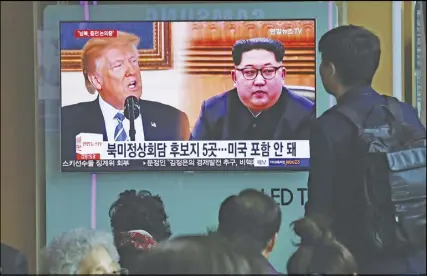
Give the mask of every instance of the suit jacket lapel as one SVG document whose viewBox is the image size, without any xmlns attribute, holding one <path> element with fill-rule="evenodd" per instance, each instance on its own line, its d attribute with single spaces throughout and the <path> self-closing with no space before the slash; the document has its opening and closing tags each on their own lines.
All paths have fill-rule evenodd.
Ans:
<svg viewBox="0 0 427 276">
<path fill-rule="evenodd" d="M 157 113 L 154 111 L 150 110 L 150 106 L 146 104 L 143 100 L 140 100 L 140 116 L 141 116 L 145 140 L 150 141 L 154 141 L 158 139 L 159 135 L 159 126 L 157 126 L 155 114 Z"/>
<path fill-rule="evenodd" d="M 226 99 L 225 108 L 224 113 L 225 111 L 225 117 L 223 125 L 222 134 L 220 140 L 227 140 L 231 137 L 239 137 L 241 132 L 248 126 L 241 123 L 240 116 L 243 112 L 241 110 L 245 108 L 238 97 L 236 87 L 228 92 Z"/>
<path fill-rule="evenodd" d="M 90 133 L 98 133 L 103 134 L 103 140 L 106 141 L 108 140 L 106 130 L 104 119 L 99 103 L 99 96 L 98 96 L 95 101 L 92 102 L 92 106 L 90 110 L 91 115 L 86 117 L 86 124 L 89 128 L 90 129 Z"/>
<path fill-rule="evenodd" d="M 280 100 L 284 101 L 284 110 L 282 115 L 280 119 L 273 137 L 274 140 L 293 140 L 295 136 L 297 129 L 301 120 L 301 112 L 297 105 L 293 103 L 290 97 L 289 92 L 287 88 L 283 87 L 282 90 L 282 96 Z"/>
</svg>

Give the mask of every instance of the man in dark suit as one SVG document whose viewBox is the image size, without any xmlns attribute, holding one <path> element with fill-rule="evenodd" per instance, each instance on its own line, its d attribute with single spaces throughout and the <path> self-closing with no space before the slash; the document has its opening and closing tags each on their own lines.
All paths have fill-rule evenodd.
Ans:
<svg viewBox="0 0 427 276">
<path fill-rule="evenodd" d="M 386 115 L 380 108 L 372 108 L 377 105 L 386 105 L 386 99 L 375 91 L 371 86 L 374 75 L 378 67 L 380 58 L 380 42 L 378 37 L 364 28 L 350 25 L 338 27 L 328 32 L 320 39 L 319 50 L 322 54 L 322 61 L 320 65 L 320 73 L 325 90 L 337 99 L 337 105 L 328 110 L 316 120 L 311 131 L 310 146 L 310 169 L 308 185 L 308 200 L 306 204 L 306 215 L 323 214 L 333 219 L 332 229 L 337 237 L 354 255 L 358 263 L 360 273 L 379 273 L 383 274 L 408 273 L 412 271 L 407 265 L 411 263 L 412 269 L 421 270 L 423 265 L 425 273 L 425 252 L 415 252 L 407 258 L 399 256 L 392 258 L 382 258 L 365 250 L 363 243 L 357 238 L 361 222 L 356 219 L 359 215 L 361 198 L 357 197 L 357 189 L 362 184 L 361 173 L 358 169 L 360 161 L 357 150 L 356 144 L 358 137 L 356 128 L 342 115 L 337 112 L 337 108 L 341 106 L 347 106 L 357 112 L 361 118 L 365 118 L 366 126 L 378 126 L 386 123 Z M 408 104 L 400 103 L 403 111 L 404 119 L 407 123 L 425 131 L 414 109 Z"/>
<path fill-rule="evenodd" d="M 186 114 L 176 108 L 160 103 L 140 99 L 142 94 L 142 85 L 137 46 L 140 40 L 136 35 L 118 31 L 117 37 L 103 37 L 90 39 L 82 49 L 82 61 L 83 73 L 87 90 L 92 94 L 97 90 L 99 95 L 96 101 L 80 103 L 62 108 L 61 123 L 62 160 L 74 160 L 76 155 L 75 138 L 80 133 L 94 133 L 103 134 L 104 141 L 129 141 L 129 133 L 130 123 L 123 113 L 126 97 L 133 96 L 139 99 L 140 109 L 140 114 L 135 120 L 135 141 L 139 142 L 146 141 L 165 141 L 188 140 L 190 135 L 188 118 Z"/>
<path fill-rule="evenodd" d="M 28 264 L 25 255 L 16 249 L 5 244 L 1 242 L 1 261 L 0 274 L 28 274 Z"/>
<path fill-rule="evenodd" d="M 284 85 L 286 70 L 282 65 L 285 49 L 281 42 L 267 38 L 254 38 L 246 40 L 237 41 L 233 47 L 232 52 L 235 69 L 230 72 L 235 88 L 209 99 L 203 103 L 199 117 L 192 132 L 191 140 L 309 140 L 309 126 L 316 116 L 313 102 L 288 90 Z"/>
</svg>

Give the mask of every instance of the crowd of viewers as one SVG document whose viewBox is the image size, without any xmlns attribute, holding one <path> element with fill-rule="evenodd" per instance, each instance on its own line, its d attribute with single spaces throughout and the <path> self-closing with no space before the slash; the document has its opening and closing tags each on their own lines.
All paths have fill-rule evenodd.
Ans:
<svg viewBox="0 0 427 276">
<path fill-rule="evenodd" d="M 280 229 L 282 212 L 274 200 L 260 191 L 252 189 L 246 189 L 235 195 L 230 196 L 223 201 L 219 209 L 217 229 L 194 235 L 171 237 L 172 234 L 162 199 L 157 195 L 152 195 L 147 191 L 128 190 L 120 194 L 118 200 L 113 203 L 110 209 L 111 233 L 92 229 L 74 229 L 56 237 L 44 250 L 45 262 L 44 272 L 48 274 L 224 274 L 281 274 L 267 261 L 277 242 L 277 236 Z M 298 248 L 288 261 L 287 266 L 288 273 L 352 274 L 357 272 L 357 266 L 350 252 L 336 240 L 328 229 L 322 226 L 322 217 L 307 217 L 297 220 L 292 224 L 296 234 L 300 237 Z"/>
<path fill-rule="evenodd" d="M 337 105 L 315 120 L 311 129 L 310 148 L 310 169 L 308 183 L 308 200 L 305 206 L 305 214 L 290 225 L 298 238 L 295 242 L 295 250 L 288 260 L 283 260 L 283 266 L 275 268 L 268 260 L 279 242 L 278 235 L 282 226 L 282 217 L 287 215 L 272 198 L 255 189 L 246 189 L 223 200 L 218 212 L 217 229 L 203 233 L 173 237 L 164 203 L 159 195 L 154 195 L 147 191 L 127 190 L 120 194 L 109 210 L 111 231 L 101 231 L 90 229 L 73 229 L 58 236 L 48 244 L 44 252 L 44 272 L 48 274 L 272 274 L 394 274 L 426 274 L 425 227 L 425 129 L 411 105 L 400 102 L 396 103 L 401 115 L 399 129 L 389 133 L 382 128 L 380 132 L 371 131 L 369 135 L 391 135 L 400 129 L 424 141 L 424 152 L 413 158 L 396 159 L 393 168 L 394 178 L 384 177 L 372 178 L 377 172 L 370 172 L 371 180 L 378 181 L 378 189 L 362 184 L 366 170 L 359 158 L 360 151 L 356 145 L 359 129 L 354 128 L 339 111 L 344 107 L 353 109 L 356 117 L 374 118 L 366 121 L 364 125 L 383 125 L 387 120 L 374 106 L 387 106 L 389 102 L 371 87 L 373 77 L 378 67 L 381 52 L 379 38 L 365 28 L 351 25 L 335 28 L 323 35 L 319 43 L 319 50 L 322 56 L 320 75 L 326 91 L 337 99 Z M 384 205 L 376 202 L 368 202 L 372 206 L 379 204 L 380 208 L 371 213 L 362 197 L 374 198 L 371 194 L 377 194 L 377 199 L 384 198 L 395 192 L 389 189 L 380 193 L 380 183 L 398 179 L 398 186 L 394 187 L 401 199 L 393 213 L 378 214 L 392 210 L 390 202 Z M 406 233 L 401 229 L 394 229 L 401 218 L 407 221 L 408 231 L 419 240 L 411 239 L 412 245 L 396 252 L 389 249 L 390 233 Z M 384 220 L 365 223 L 362 218 L 372 219 L 376 216 Z M 393 150 L 398 150 L 408 143 L 404 141 Z M 378 139 L 380 144 L 385 145 L 387 139 Z M 400 242 L 407 237 L 396 235 Z M 399 165 L 405 169 L 399 175 Z M 365 235 L 370 228 L 374 234 Z M 416 186 L 417 190 L 411 190 L 410 185 Z M 375 249 L 385 249 L 381 254 Z M 410 195 L 407 201 L 404 195 Z M 381 229 L 380 224 L 387 225 Z"/>
</svg>

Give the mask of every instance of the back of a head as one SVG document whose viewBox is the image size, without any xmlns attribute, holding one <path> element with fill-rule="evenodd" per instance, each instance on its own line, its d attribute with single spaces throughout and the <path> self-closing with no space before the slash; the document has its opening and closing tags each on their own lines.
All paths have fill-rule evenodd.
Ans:
<svg viewBox="0 0 427 276">
<path fill-rule="evenodd" d="M 233 195 L 224 200 L 220 207 L 219 214 L 218 233 L 225 237 L 229 241 L 236 245 L 241 246 L 249 252 L 259 254 L 264 250 L 268 243 L 280 229 L 281 221 L 281 210 L 274 200 L 260 191 L 253 189 L 246 189 L 237 195 Z"/>
<path fill-rule="evenodd" d="M 242 274 L 263 274 L 266 268 L 260 267 L 254 267 L 253 263 L 251 259 L 234 251 L 228 244 L 212 236 L 197 235 L 193 236 L 184 236 L 161 242 L 149 252 L 140 258 L 138 262 L 139 269 L 134 273 L 141 274 L 197 274 L 201 275 L 212 274 L 227 274 L 231 275 Z"/>
<path fill-rule="evenodd" d="M 324 34 L 319 41 L 319 50 L 322 55 L 322 62 L 331 63 L 335 66 L 342 85 L 349 87 L 361 85 L 371 85 L 374 76 L 379 64 L 381 52 L 380 41 L 376 35 L 363 27 L 351 25 L 344 25 L 333 29 Z"/>
<path fill-rule="evenodd" d="M 348 249 L 336 240 L 326 226 L 324 218 L 320 217 L 305 217 L 292 223 L 295 232 L 301 239 L 296 252 L 289 258 L 287 265 L 287 272 L 290 274 L 352 274 L 357 272 L 357 266 L 354 258 Z"/>
<path fill-rule="evenodd" d="M 167 239 L 172 235 L 168 221 L 168 217 L 165 210 L 163 202 L 160 196 L 154 195 L 147 191 L 139 191 L 138 193 L 134 190 L 127 190 L 119 194 L 119 199 L 111 205 L 109 212 L 111 226 L 116 239 L 119 233 L 135 230 L 143 230 L 149 233 L 155 241 L 159 241 Z"/>
<path fill-rule="evenodd" d="M 82 262 L 92 251 L 100 247 L 105 249 L 114 261 L 119 261 L 119 256 L 116 248 L 114 245 L 113 236 L 108 232 L 99 231 L 91 229 L 79 228 L 67 231 L 55 237 L 43 251 L 43 271 L 47 274 L 78 274 Z"/>
</svg>

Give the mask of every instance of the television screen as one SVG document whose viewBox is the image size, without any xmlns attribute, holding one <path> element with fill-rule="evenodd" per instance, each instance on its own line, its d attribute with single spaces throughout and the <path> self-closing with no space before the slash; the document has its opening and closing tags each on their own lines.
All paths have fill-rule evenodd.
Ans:
<svg viewBox="0 0 427 276">
<path fill-rule="evenodd" d="M 166 171 L 198 171 L 305 170 L 309 169 L 309 125 L 316 118 L 315 107 L 316 96 L 315 85 L 316 52 L 315 46 L 315 19 L 256 21 L 151 22 L 143 21 L 99 22 L 60 22 L 61 77 L 61 169 L 68 172 L 108 172 L 161 170 Z"/>
</svg>

